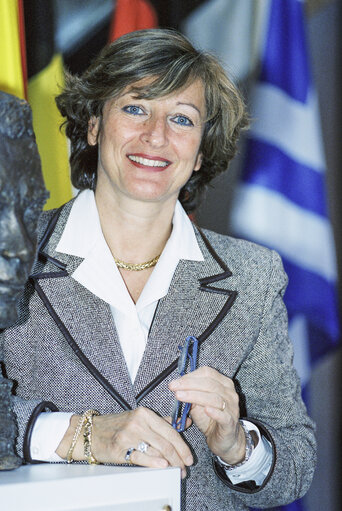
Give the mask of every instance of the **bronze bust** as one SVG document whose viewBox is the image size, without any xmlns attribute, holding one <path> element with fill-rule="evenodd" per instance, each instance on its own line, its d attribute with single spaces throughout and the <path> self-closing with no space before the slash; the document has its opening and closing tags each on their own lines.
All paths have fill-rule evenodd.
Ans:
<svg viewBox="0 0 342 511">
<path fill-rule="evenodd" d="M 17 318 L 17 312 L 16 305 L 20 297 L 34 261 L 37 224 L 40 213 L 48 195 L 46 191 L 42 175 L 39 155 L 32 126 L 32 117 L 31 110 L 27 102 L 0 91 L 0 330 L 14 324 Z M 8 470 L 19 466 L 21 462 L 14 451 L 14 441 L 16 434 L 16 428 L 14 415 L 10 407 L 10 394 L 12 383 L 2 376 L 0 371 L 0 470 Z M 2 349 L 0 345 L 0 362 L 2 359 Z"/>
</svg>

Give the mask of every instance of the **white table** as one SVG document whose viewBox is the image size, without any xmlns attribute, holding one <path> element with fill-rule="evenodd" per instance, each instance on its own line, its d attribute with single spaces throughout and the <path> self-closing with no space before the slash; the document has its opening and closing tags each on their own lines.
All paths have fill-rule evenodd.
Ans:
<svg viewBox="0 0 342 511">
<path fill-rule="evenodd" d="M 158 469 L 150 469 L 139 467 L 119 467 L 96 465 L 39 464 L 35 465 L 23 466 L 13 471 L 0 472 L 0 511 L 163 511 L 180 511 L 180 469 L 176 468 Z"/>
</svg>

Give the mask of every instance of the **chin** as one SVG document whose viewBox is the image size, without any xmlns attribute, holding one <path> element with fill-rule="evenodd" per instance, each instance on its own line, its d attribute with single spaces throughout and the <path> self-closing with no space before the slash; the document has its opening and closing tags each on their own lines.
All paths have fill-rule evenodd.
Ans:
<svg viewBox="0 0 342 511">
<path fill-rule="evenodd" d="M 153 186 L 148 186 L 150 187 L 144 186 L 146 187 L 138 187 L 129 191 L 129 195 L 133 198 L 139 201 L 146 202 L 164 202 L 167 197 L 169 197 L 168 191 L 164 188 Z"/>
</svg>

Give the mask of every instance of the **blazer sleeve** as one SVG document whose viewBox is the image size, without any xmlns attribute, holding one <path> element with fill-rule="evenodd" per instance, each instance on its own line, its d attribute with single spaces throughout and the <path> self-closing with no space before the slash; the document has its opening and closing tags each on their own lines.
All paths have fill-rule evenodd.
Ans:
<svg viewBox="0 0 342 511">
<path fill-rule="evenodd" d="M 49 401 L 33 400 L 27 400 L 16 396 L 12 396 L 12 408 L 16 416 L 18 428 L 18 435 L 16 441 L 16 449 L 18 454 L 28 463 L 40 463 L 42 462 L 33 460 L 30 453 L 31 439 L 32 434 L 35 423 L 41 412 L 53 412 L 58 411 L 57 405 Z"/>
<path fill-rule="evenodd" d="M 271 276 L 265 298 L 259 335 L 249 354 L 241 364 L 236 374 L 236 386 L 240 396 L 240 401 L 248 419 L 257 424 L 262 433 L 271 441 L 273 448 L 273 458 L 270 472 L 260 487 L 251 484 L 232 485 L 224 473 L 217 465 L 213 466 L 218 476 L 247 506 L 263 508 L 284 505 L 297 499 L 305 494 L 311 483 L 316 462 L 316 445 L 314 433 L 314 423 L 309 417 L 301 397 L 300 380 L 293 366 L 293 347 L 288 335 L 287 312 L 283 301 L 283 297 L 287 283 L 287 277 L 284 271 L 280 257 L 277 253 L 271 251 L 271 272 Z"/>
</svg>

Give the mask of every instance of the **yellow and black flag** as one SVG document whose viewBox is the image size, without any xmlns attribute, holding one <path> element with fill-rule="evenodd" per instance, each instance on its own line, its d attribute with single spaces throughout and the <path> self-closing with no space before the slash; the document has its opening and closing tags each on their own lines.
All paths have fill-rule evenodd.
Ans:
<svg viewBox="0 0 342 511">
<path fill-rule="evenodd" d="M 42 168 L 46 186 L 50 193 L 50 197 L 46 205 L 47 209 L 57 207 L 71 198 L 72 194 L 71 182 L 69 177 L 68 150 L 66 137 L 59 129 L 62 119 L 55 103 L 55 98 L 63 84 L 63 60 L 61 54 L 55 52 L 54 39 L 54 3 L 46 0 L 25 0 L 24 4 L 28 81 L 28 100 L 31 106 L 33 114 L 33 126 L 42 163 Z"/>
<path fill-rule="evenodd" d="M 0 40 L 0 90 L 24 99 L 26 98 L 26 67 L 25 38 L 23 8 L 23 4 L 22 0 L 0 0 L 0 31 L 1 35 Z"/>
</svg>

